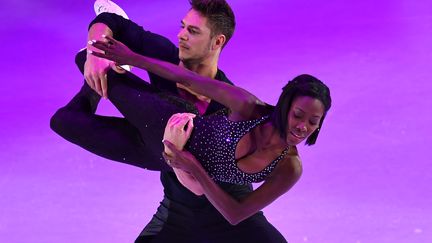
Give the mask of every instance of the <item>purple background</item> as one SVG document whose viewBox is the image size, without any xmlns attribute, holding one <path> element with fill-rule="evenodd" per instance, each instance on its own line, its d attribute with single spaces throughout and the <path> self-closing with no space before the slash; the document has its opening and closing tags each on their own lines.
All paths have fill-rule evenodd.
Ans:
<svg viewBox="0 0 432 243">
<path fill-rule="evenodd" d="M 235 35 L 222 54 L 220 66 L 236 84 L 247 89 L 269 103 L 275 103 L 282 87 L 288 80 L 301 73 L 314 74 L 330 86 L 334 102 L 317 144 L 312 147 L 300 146 L 304 167 L 303 177 L 294 188 L 264 210 L 267 217 L 283 234 L 289 242 L 312 242 L 327 243 L 400 242 L 419 243 L 432 242 L 432 192 L 431 188 L 432 88 L 432 4 L 431 0 L 335 1 L 300 0 L 246 1 L 231 1 L 238 23 Z M 99 158 L 60 138 L 49 129 L 49 119 L 56 109 L 65 104 L 80 87 L 83 79 L 73 63 L 74 54 L 85 45 L 87 25 L 94 16 L 92 1 L 29 1 L 1 1 L 0 14 L 2 79 L 0 87 L 0 138 L 0 242 L 132 242 L 154 213 L 162 194 L 158 174 Z M 152 31 L 166 36 L 175 42 L 181 19 L 189 8 L 187 0 L 137 1 L 118 0 L 131 19 Z M 117 114 L 108 101 L 103 101 L 99 114 Z"/>
</svg>

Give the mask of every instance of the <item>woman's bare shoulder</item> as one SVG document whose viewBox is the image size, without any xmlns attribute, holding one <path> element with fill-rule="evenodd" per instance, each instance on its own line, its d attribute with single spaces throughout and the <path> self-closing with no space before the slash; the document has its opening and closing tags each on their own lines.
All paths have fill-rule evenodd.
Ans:
<svg viewBox="0 0 432 243">
<path fill-rule="evenodd" d="M 277 175 L 288 176 L 292 178 L 296 178 L 298 179 L 301 175 L 303 170 L 302 167 L 302 162 L 300 158 L 296 147 L 294 146 L 290 146 L 287 153 L 284 158 L 280 161 L 279 162 L 275 169 L 274 174 Z"/>
</svg>

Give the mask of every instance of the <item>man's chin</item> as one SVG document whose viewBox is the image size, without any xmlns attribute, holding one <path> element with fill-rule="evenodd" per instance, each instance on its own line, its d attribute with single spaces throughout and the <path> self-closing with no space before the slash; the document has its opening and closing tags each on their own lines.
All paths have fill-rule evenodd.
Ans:
<svg viewBox="0 0 432 243">
<path fill-rule="evenodd" d="M 190 55 L 186 52 L 180 48 L 179 51 L 179 55 L 180 59 L 186 59 L 190 58 Z"/>
<path fill-rule="evenodd" d="M 182 63 L 186 65 L 191 64 L 198 63 L 198 60 L 195 59 L 190 57 L 191 56 L 179 55 L 179 58 Z"/>
<path fill-rule="evenodd" d="M 181 53 L 179 53 L 179 59 L 183 62 L 188 62 L 188 60 L 191 59 L 187 56 Z"/>
</svg>

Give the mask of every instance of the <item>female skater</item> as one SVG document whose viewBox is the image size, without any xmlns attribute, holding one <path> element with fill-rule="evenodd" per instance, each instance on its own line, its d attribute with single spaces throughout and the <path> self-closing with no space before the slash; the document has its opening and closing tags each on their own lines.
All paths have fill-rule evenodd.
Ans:
<svg viewBox="0 0 432 243">
<path fill-rule="evenodd" d="M 309 75 L 302 75 L 295 78 L 284 87 L 276 107 L 269 106 L 245 90 L 207 78 L 175 65 L 136 54 L 120 42 L 108 36 L 106 42 L 96 41 L 92 44 L 105 53 L 92 52 L 93 55 L 115 61 L 119 65 L 129 65 L 138 67 L 175 82 L 217 101 L 229 108 L 228 114 L 218 114 L 207 117 L 198 117 L 193 120 L 194 128 L 192 129 L 192 115 L 187 114 L 177 115 L 170 119 L 165 135 L 166 140 L 172 140 L 175 144 L 165 141 L 165 145 L 173 155 L 165 155 L 166 161 L 172 166 L 192 176 L 191 184 L 199 185 L 203 193 L 231 224 L 237 224 L 268 205 L 291 188 L 298 180 L 302 172 L 301 162 L 295 146 L 306 139 L 306 144 L 310 145 L 314 144 L 327 112 L 331 105 L 330 90 L 319 80 Z M 238 184 L 262 181 L 266 181 L 252 193 L 240 200 L 235 200 L 218 187 L 215 181 L 229 182 Z M 159 109 L 158 114 L 148 114 L 148 121 L 141 121 L 141 124 L 133 124 L 138 127 L 147 125 L 152 120 L 167 120 L 171 115 Z M 133 118 L 133 112 L 121 111 L 126 119 Z M 180 151 L 191 133 L 191 137 L 185 147 L 190 152 Z M 153 103 L 147 102 L 138 105 L 144 110 Z M 162 99 L 151 102 L 167 102 Z M 146 94 L 153 97 L 158 95 Z"/>
</svg>

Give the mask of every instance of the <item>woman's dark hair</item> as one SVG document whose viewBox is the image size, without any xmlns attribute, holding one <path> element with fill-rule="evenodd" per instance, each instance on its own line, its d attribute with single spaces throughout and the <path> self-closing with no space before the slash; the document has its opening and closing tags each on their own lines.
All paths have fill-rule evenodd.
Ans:
<svg viewBox="0 0 432 243">
<path fill-rule="evenodd" d="M 223 34 L 226 38 L 224 45 L 225 46 L 231 38 L 234 32 L 235 28 L 235 17 L 233 12 L 231 8 L 228 3 L 224 0 L 189 0 L 192 9 L 198 12 L 203 16 L 207 18 L 211 32 L 212 37 L 218 34 Z"/>
<path fill-rule="evenodd" d="M 324 113 L 319 123 L 319 127 L 308 137 L 305 143 L 307 145 L 311 145 L 315 144 L 317 138 L 327 112 L 331 106 L 330 90 L 322 81 L 308 74 L 303 74 L 296 77 L 285 85 L 274 110 L 271 117 L 272 123 L 279 132 L 282 138 L 286 139 L 287 134 L 288 114 L 294 99 L 300 96 L 306 96 L 320 100 L 324 106 Z"/>
</svg>

